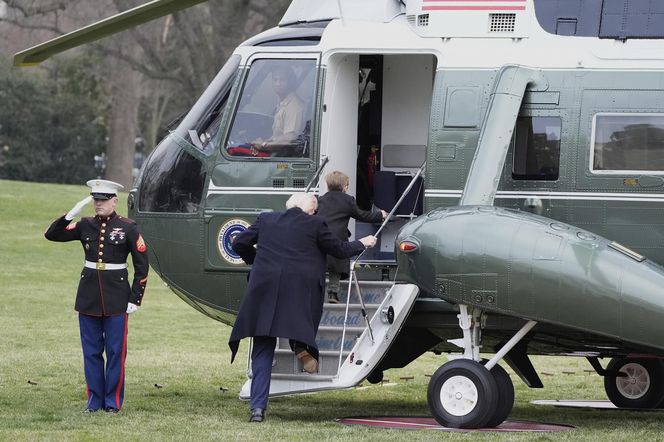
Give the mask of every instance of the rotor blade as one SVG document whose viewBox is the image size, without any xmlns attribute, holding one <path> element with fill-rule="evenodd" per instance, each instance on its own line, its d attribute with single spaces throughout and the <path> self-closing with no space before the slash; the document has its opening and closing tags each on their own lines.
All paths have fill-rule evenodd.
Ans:
<svg viewBox="0 0 664 442">
<path fill-rule="evenodd" d="M 14 66 L 35 66 L 54 55 L 67 50 L 105 37 L 183 9 L 202 3 L 208 0 L 153 0 L 153 1 L 113 16 L 20 52 L 14 55 Z"/>
</svg>

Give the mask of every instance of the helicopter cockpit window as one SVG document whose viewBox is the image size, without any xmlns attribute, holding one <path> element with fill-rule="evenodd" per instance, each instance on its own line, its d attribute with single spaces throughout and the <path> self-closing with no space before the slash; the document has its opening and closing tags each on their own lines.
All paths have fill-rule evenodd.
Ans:
<svg viewBox="0 0 664 442">
<path fill-rule="evenodd" d="M 592 170 L 597 173 L 652 172 L 657 171 L 661 173 L 664 169 L 664 115 L 646 114 L 622 114 L 618 115 L 596 114 L 594 120 L 592 142 L 593 151 L 592 156 Z"/>
<path fill-rule="evenodd" d="M 560 117 L 518 117 L 514 138 L 514 152 L 512 174 L 512 178 L 516 180 L 547 180 L 554 181 L 558 179 L 559 175 L 560 143 L 562 123 Z"/>
<path fill-rule="evenodd" d="M 253 62 L 245 83 L 237 112 L 226 145 L 226 150 L 229 155 L 236 157 L 258 158 L 263 157 L 309 157 L 309 143 L 313 111 L 313 105 L 316 80 L 316 60 L 312 59 L 303 60 L 285 59 L 260 59 Z"/>
</svg>

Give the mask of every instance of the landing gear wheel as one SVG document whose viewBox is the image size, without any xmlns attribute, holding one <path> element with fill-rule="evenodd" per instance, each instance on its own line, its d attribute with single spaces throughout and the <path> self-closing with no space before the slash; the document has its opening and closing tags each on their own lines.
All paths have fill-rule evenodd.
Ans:
<svg viewBox="0 0 664 442">
<path fill-rule="evenodd" d="M 630 408 L 649 409 L 656 408 L 660 403 L 664 394 L 664 366 L 661 361 L 652 359 L 613 358 L 607 366 L 608 371 L 623 372 L 628 376 L 619 376 L 608 374 L 604 377 L 604 384 L 606 393 L 611 402 L 619 408 Z"/>
<path fill-rule="evenodd" d="M 479 363 L 471 360 L 463 359 L 457 359 L 444 364 L 433 374 L 428 387 L 428 403 L 430 411 L 437 422 L 443 426 L 451 428 L 480 428 L 485 426 L 493 416 L 498 402 L 498 388 L 493 375 Z"/>
<path fill-rule="evenodd" d="M 379 371 L 374 371 L 369 374 L 366 379 L 369 383 L 373 384 L 377 384 L 383 381 L 384 375 L 383 371 L 381 370 L 377 370 Z"/>
<path fill-rule="evenodd" d="M 496 364 L 490 371 L 496 382 L 498 394 L 498 402 L 492 417 L 487 421 L 486 427 L 497 427 L 507 418 L 512 411 L 515 397 L 514 387 L 510 377 L 506 370 L 501 366 Z M 487 360 L 483 360 L 482 363 L 486 364 Z"/>
</svg>

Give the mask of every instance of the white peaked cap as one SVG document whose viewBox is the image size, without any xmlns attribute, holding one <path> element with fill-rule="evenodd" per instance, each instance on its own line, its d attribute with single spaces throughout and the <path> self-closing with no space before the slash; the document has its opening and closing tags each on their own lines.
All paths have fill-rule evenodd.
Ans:
<svg viewBox="0 0 664 442">
<path fill-rule="evenodd" d="M 99 179 L 93 179 L 95 180 L 90 180 L 86 183 L 91 189 L 90 195 L 98 194 L 117 195 L 117 191 L 124 189 L 124 186 L 118 183 L 112 181 Z"/>
</svg>

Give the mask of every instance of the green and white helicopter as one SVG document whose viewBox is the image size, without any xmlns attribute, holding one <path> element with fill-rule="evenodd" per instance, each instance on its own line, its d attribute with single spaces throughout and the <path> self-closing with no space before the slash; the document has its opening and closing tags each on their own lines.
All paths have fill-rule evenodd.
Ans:
<svg viewBox="0 0 664 442">
<path fill-rule="evenodd" d="M 209 317 L 231 325 L 242 299 L 248 268 L 230 248 L 231 236 L 248 226 L 261 211 L 281 210 L 289 194 L 303 190 L 323 194 L 327 189 L 321 177 L 335 169 L 351 175 L 350 193 L 364 206 L 376 205 L 392 214 L 382 226 L 351 222 L 353 236 L 379 233 L 379 245 L 353 261 L 344 304 L 326 305 L 318 337 L 321 353 L 319 375 L 304 373 L 285 342 L 278 345 L 270 394 L 277 395 L 352 387 L 365 379 L 378 383 L 385 369 L 404 366 L 428 351 L 449 356 L 428 383 L 428 404 L 435 419 L 445 427 L 497 427 L 510 413 L 514 400 L 513 382 L 498 362 L 504 360 L 530 388 L 543 387 L 528 355 L 564 355 L 585 357 L 603 379 L 608 397 L 617 407 L 656 408 L 664 401 L 664 73 L 664 4 L 643 0 L 294 0 L 278 26 L 241 43 L 182 122 L 153 150 L 129 194 L 129 215 L 139 223 L 150 246 L 152 267 L 184 301 Z M 194 5 L 203 1 L 157 0 L 16 54 L 15 65 L 36 64 L 59 52 Z M 273 111 L 279 101 L 272 84 L 273 71 L 290 71 L 302 115 L 289 136 L 275 137 Z M 251 371 L 239 396 L 248 397 Z"/>
</svg>

